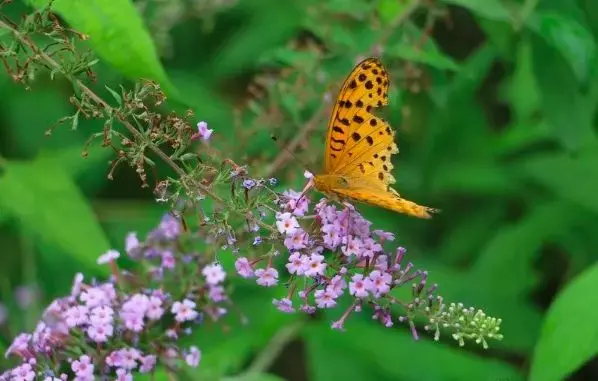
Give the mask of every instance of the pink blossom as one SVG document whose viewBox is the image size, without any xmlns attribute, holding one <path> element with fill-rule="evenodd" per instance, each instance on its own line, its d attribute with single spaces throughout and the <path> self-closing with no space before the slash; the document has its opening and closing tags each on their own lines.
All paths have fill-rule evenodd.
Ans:
<svg viewBox="0 0 598 381">
<path fill-rule="evenodd" d="M 147 373 L 151 372 L 154 368 L 157 361 L 157 357 L 154 355 L 148 355 L 140 358 L 141 366 L 140 364 L 139 371 L 142 373 Z"/>
<path fill-rule="evenodd" d="M 98 307 L 96 306 L 106 305 L 110 304 L 111 300 L 110 296 L 106 292 L 103 288 L 99 287 L 91 287 L 81 293 L 79 297 L 82 302 L 89 308 Z"/>
<path fill-rule="evenodd" d="M 296 309 L 292 307 L 292 301 L 287 298 L 283 298 L 279 300 L 277 299 L 273 299 L 273 303 L 277 308 L 279 310 L 282 312 L 289 313 L 294 313 Z"/>
<path fill-rule="evenodd" d="M 307 247 L 308 240 L 308 236 L 306 232 L 299 228 L 292 234 L 287 236 L 284 240 L 284 244 L 290 251 L 299 250 Z"/>
<path fill-rule="evenodd" d="M 166 250 L 161 253 L 161 267 L 167 269 L 172 269 L 174 268 L 176 264 L 176 260 L 174 255 L 171 250 Z"/>
<path fill-rule="evenodd" d="M 125 250 L 130 256 L 135 257 L 134 252 L 140 245 L 140 241 L 137 237 L 137 233 L 135 232 L 129 232 L 126 237 L 125 240 Z"/>
<path fill-rule="evenodd" d="M 71 328 L 85 324 L 87 324 L 88 320 L 88 313 L 89 311 L 87 307 L 82 305 L 78 305 L 68 309 L 64 312 L 63 317 L 67 326 Z"/>
<path fill-rule="evenodd" d="M 365 277 L 361 274 L 355 274 L 351 279 L 353 280 L 349 284 L 349 288 L 350 294 L 356 297 L 360 298 L 364 298 L 368 296 L 368 292 L 370 288 L 370 279 Z"/>
<path fill-rule="evenodd" d="M 74 278 L 73 283 L 71 290 L 71 296 L 74 297 L 80 296 L 79 295 L 81 291 L 81 287 L 84 279 L 84 275 L 80 272 L 76 274 Z"/>
<path fill-rule="evenodd" d="M 252 267 L 247 258 L 245 257 L 239 257 L 235 262 L 235 267 L 237 272 L 241 277 L 245 278 L 249 278 L 255 275 Z"/>
<path fill-rule="evenodd" d="M 327 265 L 324 261 L 324 256 L 317 254 L 311 254 L 309 261 L 306 267 L 305 275 L 312 277 L 318 275 L 324 275 Z"/>
<path fill-rule="evenodd" d="M 353 236 L 349 237 L 349 242 L 341 248 L 341 250 L 345 256 L 359 256 L 363 250 L 362 243 L 361 239 L 357 237 L 351 237 Z"/>
<path fill-rule="evenodd" d="M 285 266 L 290 274 L 302 275 L 307 269 L 309 258 L 305 255 L 295 252 L 290 255 L 288 259 L 289 261 Z"/>
<path fill-rule="evenodd" d="M 222 266 L 218 263 L 213 263 L 206 266 L 202 269 L 202 273 L 206 279 L 206 282 L 211 285 L 216 285 L 224 281 L 226 274 L 223 270 Z"/>
<path fill-rule="evenodd" d="M 25 363 L 15 368 L 11 371 L 12 378 L 10 378 L 11 380 L 28 381 L 32 381 L 36 378 L 36 374 L 32 367 L 29 363 Z"/>
<path fill-rule="evenodd" d="M 340 275 L 335 275 L 330 281 L 329 285 L 327 286 L 327 290 L 329 291 L 337 297 L 341 296 L 342 295 L 344 290 L 347 286 L 345 279 Z"/>
<path fill-rule="evenodd" d="M 314 294 L 315 300 L 318 308 L 330 308 L 335 306 L 336 304 L 336 300 L 335 302 L 336 295 L 328 289 L 324 290 L 319 289 L 321 290 L 316 290 Z"/>
<path fill-rule="evenodd" d="M 125 348 L 120 350 L 121 361 L 119 366 L 123 368 L 128 370 L 132 370 L 136 368 L 138 364 L 136 360 L 140 359 L 141 355 L 140 351 L 134 348 Z"/>
<path fill-rule="evenodd" d="M 89 338 L 94 341 L 99 343 L 106 342 L 113 335 L 114 331 L 112 325 L 108 323 L 96 323 L 90 325 L 87 329 L 87 333 Z"/>
<path fill-rule="evenodd" d="M 370 282 L 370 286 L 373 292 L 378 296 L 382 294 L 388 293 L 390 290 L 390 285 L 392 281 L 392 277 L 389 273 L 378 271 L 380 270 L 373 270 L 369 275 Z"/>
<path fill-rule="evenodd" d="M 156 320 L 160 319 L 163 315 L 164 314 L 164 310 L 162 307 L 162 303 L 163 303 L 161 299 L 155 296 L 150 296 L 149 299 L 148 306 L 146 311 L 146 315 L 148 319 L 152 320 Z"/>
<path fill-rule="evenodd" d="M 105 306 L 100 306 L 92 309 L 91 312 L 90 321 L 94 324 L 101 323 L 108 324 L 112 324 L 113 320 L 114 311 L 111 307 Z"/>
<path fill-rule="evenodd" d="M 101 265 L 102 264 L 106 264 L 111 262 L 114 261 L 119 258 L 120 254 L 118 251 L 112 249 L 110 250 L 109 250 L 98 258 L 97 263 Z"/>
<path fill-rule="evenodd" d="M 81 355 L 79 359 L 72 362 L 71 368 L 75 373 L 77 377 L 84 377 L 93 376 L 94 366 L 89 356 L 85 355 Z"/>
<path fill-rule="evenodd" d="M 132 381 L 133 379 L 131 373 L 124 369 L 117 369 L 116 373 L 117 377 L 116 376 L 116 381 Z"/>
<path fill-rule="evenodd" d="M 172 313 L 175 314 L 175 320 L 180 322 L 189 321 L 196 319 L 198 315 L 198 312 L 194 310 L 196 303 L 188 299 L 184 299 L 183 302 L 175 302 L 172 307 L 171 310 Z"/>
<path fill-rule="evenodd" d="M 209 140 L 213 132 L 213 129 L 208 129 L 208 124 L 204 121 L 200 121 L 197 125 L 197 131 L 194 135 L 193 133 L 192 139 L 196 139 L 200 138 L 205 141 Z"/>
<path fill-rule="evenodd" d="M 188 352 L 185 356 L 185 362 L 190 366 L 194 368 L 197 367 L 201 359 L 201 353 L 199 349 L 195 346 L 191 346 Z"/>
<path fill-rule="evenodd" d="M 296 218 L 290 213 L 286 212 L 287 213 L 277 213 L 276 218 L 277 219 L 276 224 L 279 232 L 288 236 L 293 235 L 300 226 Z"/>
<path fill-rule="evenodd" d="M 278 271 L 270 266 L 269 268 L 265 269 L 262 268 L 255 270 L 255 274 L 258 278 L 256 281 L 257 284 L 262 286 L 269 287 L 276 285 L 278 282 Z"/>
<path fill-rule="evenodd" d="M 394 234 L 390 232 L 386 232 L 382 230 L 374 230 L 372 233 L 376 235 L 380 238 L 381 241 L 393 241 L 395 238 Z"/>
</svg>

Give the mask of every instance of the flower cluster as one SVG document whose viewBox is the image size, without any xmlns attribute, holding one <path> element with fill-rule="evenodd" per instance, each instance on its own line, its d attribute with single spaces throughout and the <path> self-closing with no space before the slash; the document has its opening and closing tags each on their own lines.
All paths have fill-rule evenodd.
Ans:
<svg viewBox="0 0 598 381">
<path fill-rule="evenodd" d="M 93 380 L 100 376 L 121 380 L 131 380 L 134 372 L 149 373 L 159 364 L 172 367 L 179 361 L 195 368 L 200 363 L 201 353 L 198 347 L 180 348 L 179 337 L 190 334 L 206 317 L 215 321 L 228 312 L 226 306 L 229 300 L 223 285 L 227 275 L 218 263 L 209 263 L 202 257 L 187 253 L 181 238 L 183 231 L 178 220 L 169 214 L 164 216 L 158 227 L 149 233 L 146 242 L 140 242 L 134 232 L 128 234 L 125 245 L 128 256 L 149 268 L 148 276 L 137 276 L 118 268 L 117 263 L 120 253 L 115 250 L 110 250 L 98 258 L 98 263 L 112 266 L 112 278 L 106 282 L 85 282 L 83 275 L 79 273 L 75 277 L 70 295 L 53 301 L 45 311 L 42 319 L 32 333 L 23 333 L 17 336 L 4 355 L 18 357 L 23 361 L 20 365 L 0 375 L 0 380 L 64 380 L 68 379 Z M 184 272 L 202 273 L 201 277 L 180 277 Z M 74 357 L 73 353 L 83 353 Z"/>
<path fill-rule="evenodd" d="M 293 313 L 298 309 L 311 315 L 318 309 L 334 309 L 343 296 L 350 301 L 349 306 L 330 326 L 334 329 L 343 330 L 347 320 L 352 313 L 361 312 L 367 305 L 373 309 L 373 318 L 388 328 L 396 322 L 408 323 L 415 338 L 419 338 L 413 321 L 418 315 L 428 318 L 430 323 L 425 329 L 436 328 L 435 338 L 438 339 L 440 328 L 454 330 L 453 336 L 461 344 L 464 338 L 472 339 L 486 346 L 486 338 L 500 339 L 500 319 L 488 317 L 481 311 L 459 309 L 456 313 L 448 314 L 445 310 L 454 310 L 454 307 L 447 308 L 441 297 L 435 295 L 437 285 L 428 286 L 428 271 L 415 270 L 412 263 L 404 263 L 406 252 L 405 247 L 384 248 L 396 238 L 389 232 L 371 229 L 372 223 L 363 218 L 349 203 L 344 203 L 344 208 L 339 208 L 324 197 L 313 208 L 313 215 L 309 215 L 310 203 L 305 194 L 290 190 L 281 195 L 275 225 L 286 254 L 281 255 L 276 251 L 252 259 L 242 256 L 237 259 L 235 265 L 238 275 L 247 278 L 254 278 L 257 284 L 268 287 L 276 286 L 282 277 L 274 263 L 274 256 L 283 257 L 286 270 L 285 285 L 289 290 L 283 298 L 273 300 L 273 304 L 282 312 Z M 411 288 L 411 300 L 401 300 L 393 292 L 404 285 Z M 462 324 L 464 315 L 477 315 L 476 330 Z"/>
</svg>

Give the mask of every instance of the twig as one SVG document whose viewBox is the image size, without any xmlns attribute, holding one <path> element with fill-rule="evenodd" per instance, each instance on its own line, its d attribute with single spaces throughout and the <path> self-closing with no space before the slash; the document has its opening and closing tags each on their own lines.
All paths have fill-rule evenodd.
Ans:
<svg viewBox="0 0 598 381">
<path fill-rule="evenodd" d="M 65 75 L 67 79 L 77 87 L 99 106 L 103 108 L 109 113 L 115 114 L 124 127 L 137 138 L 144 142 L 146 146 L 176 172 L 180 177 L 183 182 L 187 176 L 186 172 L 171 159 L 167 154 L 135 128 L 127 119 L 125 115 L 113 108 L 105 101 L 88 87 L 80 80 L 72 75 L 61 72 Z M 29 48 L 37 57 L 42 59 L 48 63 L 52 68 L 60 70 L 61 68 L 60 64 L 38 47 L 34 42 L 14 28 L 3 21 L 0 20 L 0 29 L 6 29 L 12 32 L 16 39 Z M 194 182 L 193 186 L 197 187 L 203 193 L 207 195 L 217 203 L 226 207 L 226 201 L 216 194 L 210 189 L 204 185 L 198 182 Z M 246 214 L 238 211 L 237 214 L 250 219 L 258 225 L 271 231 L 274 229 L 255 217 L 249 212 Z"/>
</svg>

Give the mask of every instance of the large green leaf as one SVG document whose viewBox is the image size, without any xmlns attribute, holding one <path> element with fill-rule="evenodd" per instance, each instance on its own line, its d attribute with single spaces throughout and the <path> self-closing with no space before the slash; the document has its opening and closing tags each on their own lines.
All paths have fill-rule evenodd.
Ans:
<svg viewBox="0 0 598 381">
<path fill-rule="evenodd" d="M 562 55 L 570 66 L 579 82 L 586 83 L 593 78 L 596 70 L 596 61 L 597 57 L 596 44 L 590 31 L 572 17 L 561 13 L 545 11 L 537 11 L 531 15 L 526 24 L 529 28 L 535 32 Z"/>
<path fill-rule="evenodd" d="M 567 286 L 556 298 L 549 310 L 542 328 L 541 335 L 534 352 L 531 368 L 530 381 L 552 381 L 563 380 L 569 374 L 598 354 L 598 310 L 596 306 L 598 302 L 598 293 L 591 291 L 595 289 L 598 282 L 598 265 L 594 265 L 586 270 L 571 282 Z"/>
<path fill-rule="evenodd" d="M 177 92 L 167 76 L 161 64 L 151 37 L 132 1 L 126 0 L 88 0 L 84 1 L 72 0 L 55 0 L 52 5 L 52 10 L 60 14 L 72 27 L 81 32 L 89 35 L 89 42 L 100 57 L 129 78 L 136 79 L 144 78 L 158 81 L 166 92 L 176 98 Z M 48 5 L 48 0 L 25 0 L 36 8 L 42 8 Z"/>
<path fill-rule="evenodd" d="M 541 110 L 554 133 L 568 150 L 577 150 L 586 145 L 594 143 L 596 139 L 592 124 L 598 98 L 598 87 L 596 83 L 592 83 L 584 88 L 580 86 L 571 68 L 563 56 L 554 48 L 541 39 L 535 36 L 532 40 L 533 73 L 535 74 L 541 101 Z"/>
<path fill-rule="evenodd" d="M 5 210 L 18 220 L 21 228 L 33 234 L 44 242 L 59 248 L 73 260 L 90 267 L 95 265 L 96 257 L 111 247 L 89 205 L 82 195 L 70 176 L 61 166 L 59 162 L 47 156 L 42 155 L 33 161 L 9 161 L 3 166 L 4 172 L 0 180 L 0 207 Z"/>
<path fill-rule="evenodd" d="M 538 155 L 527 160 L 522 163 L 521 168 L 522 172 L 534 181 L 545 187 L 557 196 L 586 208 L 594 213 L 598 213 L 598 199 L 595 194 L 598 194 L 598 153 L 594 148 L 574 156 L 566 153 L 561 153 Z"/>
</svg>

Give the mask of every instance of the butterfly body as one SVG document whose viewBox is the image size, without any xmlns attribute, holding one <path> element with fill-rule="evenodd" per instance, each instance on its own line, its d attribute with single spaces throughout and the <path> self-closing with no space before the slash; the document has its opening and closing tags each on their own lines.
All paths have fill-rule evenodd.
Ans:
<svg viewBox="0 0 598 381">
<path fill-rule="evenodd" d="M 373 114 L 372 109 L 388 104 L 388 90 L 389 82 L 387 72 L 377 58 L 368 58 L 359 63 L 348 76 L 341 89 L 329 122 L 326 143 L 324 173 L 315 176 L 312 183 L 316 189 L 339 200 L 350 200 L 370 204 L 421 218 L 430 218 L 435 209 L 419 205 L 403 198 L 389 185 L 396 181 L 391 173 L 392 167 L 391 156 L 399 151 L 394 141 L 394 132 L 387 122 Z"/>
</svg>

